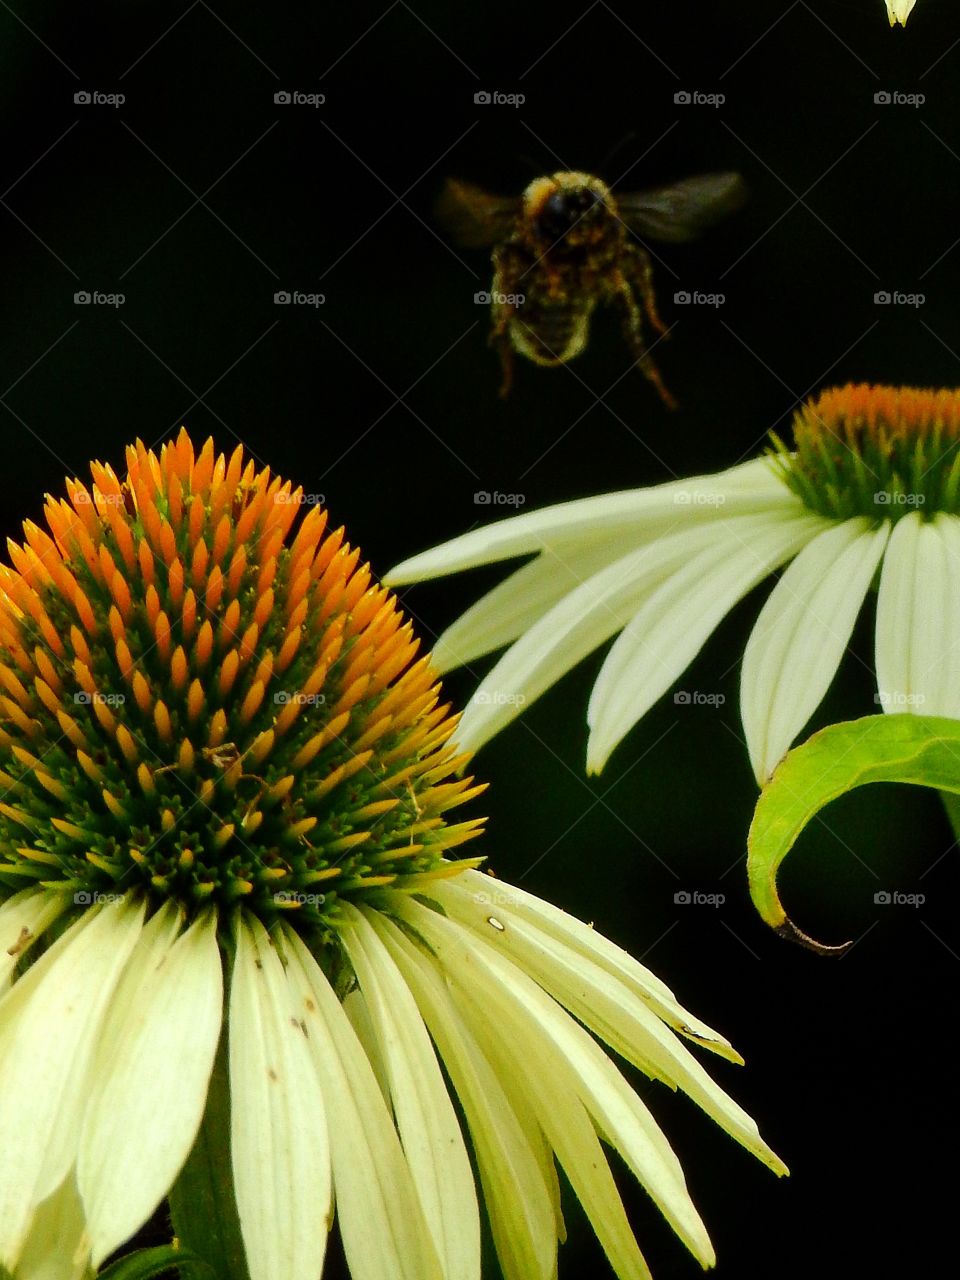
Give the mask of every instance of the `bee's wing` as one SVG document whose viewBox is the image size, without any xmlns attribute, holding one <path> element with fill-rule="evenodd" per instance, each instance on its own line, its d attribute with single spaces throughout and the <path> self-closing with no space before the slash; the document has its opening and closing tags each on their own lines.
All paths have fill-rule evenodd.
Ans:
<svg viewBox="0 0 960 1280">
<path fill-rule="evenodd" d="M 662 241 L 681 242 L 695 238 L 720 218 L 742 206 L 748 191 L 741 176 L 734 172 L 722 172 L 696 176 L 671 185 L 633 194 L 614 195 L 623 221 L 639 235 Z"/>
<path fill-rule="evenodd" d="M 436 204 L 436 217 L 458 243 L 469 248 L 487 247 L 507 238 L 512 231 L 521 206 L 519 198 L 493 195 L 473 184 L 454 179 L 447 179 Z"/>
</svg>

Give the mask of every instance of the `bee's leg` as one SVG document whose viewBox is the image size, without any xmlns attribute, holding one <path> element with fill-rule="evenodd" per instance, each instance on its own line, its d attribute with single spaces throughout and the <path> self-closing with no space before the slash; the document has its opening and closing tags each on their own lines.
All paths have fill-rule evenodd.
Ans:
<svg viewBox="0 0 960 1280">
<path fill-rule="evenodd" d="M 492 322 L 487 344 L 498 351 L 501 365 L 501 385 L 499 389 L 499 396 L 505 399 L 509 394 L 512 386 L 513 364 L 513 350 L 509 332 L 509 327 L 512 317 L 512 309 L 503 303 L 491 302 Z"/>
<path fill-rule="evenodd" d="M 515 293 L 515 270 L 517 266 L 508 247 L 495 248 L 493 255 L 494 275 L 492 285 L 491 314 L 492 320 L 488 343 L 497 350 L 501 365 L 501 384 L 498 393 L 501 399 L 508 398 L 512 387 L 513 377 L 514 352 L 510 336 L 510 325 L 515 316 L 515 309 L 504 300 L 506 296 Z"/>
<path fill-rule="evenodd" d="M 509 395 L 512 388 L 514 361 L 514 351 L 508 334 L 505 332 L 495 338 L 491 334 L 491 344 L 495 346 L 499 355 L 501 366 L 501 384 L 497 393 L 501 399 L 506 399 Z"/>
<path fill-rule="evenodd" d="M 624 308 L 624 335 L 636 362 L 641 371 L 654 386 L 665 406 L 670 409 L 677 409 L 677 402 L 663 382 L 658 369 L 645 344 L 643 321 L 643 315 L 629 280 L 621 275 L 618 285 L 617 292 Z"/>
<path fill-rule="evenodd" d="M 626 263 L 630 278 L 639 288 L 645 312 L 652 328 L 660 335 L 667 334 L 667 327 L 659 315 L 653 283 L 653 266 L 649 254 L 639 245 L 631 244 L 627 246 Z"/>
</svg>

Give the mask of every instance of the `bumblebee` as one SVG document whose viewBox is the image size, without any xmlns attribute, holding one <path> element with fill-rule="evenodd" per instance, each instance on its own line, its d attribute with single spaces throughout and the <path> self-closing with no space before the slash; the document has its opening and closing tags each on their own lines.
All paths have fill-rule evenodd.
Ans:
<svg viewBox="0 0 960 1280">
<path fill-rule="evenodd" d="M 493 279 L 489 297 L 492 321 L 490 342 L 499 353 L 502 371 L 501 398 L 510 394 L 515 352 L 542 366 L 561 366 L 580 354 L 587 345 L 592 315 L 598 305 L 615 305 L 622 314 L 624 338 L 637 364 L 668 407 L 676 407 L 645 344 L 645 321 L 659 336 L 667 332 L 656 307 L 651 257 L 635 236 L 670 242 L 687 241 L 743 203 L 746 188 L 738 173 L 705 174 L 641 193 L 615 195 L 601 179 L 583 172 L 563 171 L 533 180 L 520 197 L 499 197 L 463 181 L 448 179 L 438 205 L 439 218 L 464 247 L 492 247 Z"/>
</svg>

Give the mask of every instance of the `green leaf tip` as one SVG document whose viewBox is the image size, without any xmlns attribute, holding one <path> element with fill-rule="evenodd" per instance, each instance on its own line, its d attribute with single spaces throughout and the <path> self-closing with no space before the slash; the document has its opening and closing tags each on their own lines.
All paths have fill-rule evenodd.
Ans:
<svg viewBox="0 0 960 1280">
<path fill-rule="evenodd" d="M 853 944 L 825 945 L 810 937 L 790 920 L 777 891 L 777 875 L 782 862 L 806 826 L 828 803 L 861 786 L 881 782 L 905 783 L 931 787 L 951 794 L 960 795 L 960 720 L 906 714 L 882 714 L 827 726 L 785 756 L 759 797 L 748 837 L 748 876 L 751 899 L 764 920 L 782 936 L 822 955 L 841 955 Z"/>
</svg>

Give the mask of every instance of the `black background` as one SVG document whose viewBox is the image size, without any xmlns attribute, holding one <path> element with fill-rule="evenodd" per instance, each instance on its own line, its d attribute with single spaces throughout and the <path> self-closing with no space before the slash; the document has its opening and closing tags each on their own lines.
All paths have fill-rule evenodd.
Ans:
<svg viewBox="0 0 960 1280">
<path fill-rule="evenodd" d="M 848 380 L 960 385 L 960 15 L 953 0 L 920 0 L 906 30 L 889 30 L 881 0 L 612 3 L 356 4 L 298 10 L 240 2 L 76 6 L 18 0 L 0 5 L 3 57 L 0 356 L 4 531 L 10 534 L 92 456 L 120 464 L 125 441 L 160 441 L 180 424 L 228 449 L 240 438 L 257 457 L 325 498 L 377 571 L 495 515 L 472 501 L 478 489 L 523 493 L 527 507 L 730 465 L 751 454 L 809 390 Z M 860 939 L 843 960 L 821 960 L 779 941 L 748 904 L 742 853 L 755 795 L 736 710 L 739 658 L 766 586 L 733 611 L 682 684 L 726 696 L 724 707 L 676 707 L 670 694 L 630 735 L 599 780 L 584 778 L 585 704 L 601 655 L 586 662 L 477 757 L 477 772 L 491 781 L 487 850 L 498 873 L 567 906 L 645 958 L 689 1006 L 735 1040 L 749 1066 L 716 1069 L 793 1171 L 779 1183 L 680 1098 L 640 1082 L 677 1149 L 718 1250 L 721 1277 L 925 1273 L 951 1254 L 954 1191 L 939 1172 L 958 1140 L 951 1046 L 958 967 L 956 854 L 935 797 L 906 789 L 870 789 L 839 804 L 805 837 L 782 881 L 792 913 L 818 937 Z M 519 366 L 513 398 L 498 402 L 496 360 L 485 344 L 488 316 L 472 295 L 490 286 L 486 255 L 447 246 L 430 213 L 441 179 L 454 174 L 511 194 L 540 172 L 576 166 L 637 188 L 716 168 L 739 168 L 753 189 L 749 207 L 695 246 L 656 248 L 660 311 L 675 330 L 656 358 L 683 407 L 671 416 L 631 364 L 612 317 L 600 317 L 587 353 L 565 370 Z M 819 722 L 873 711 L 872 611 L 868 608 Z M 494 569 L 404 593 L 427 642 L 501 574 Z M 622 1180 L 642 1246 L 659 1280 L 695 1275 L 696 1267 L 627 1177 Z M 560 1277 L 607 1272 L 579 1210 L 571 1203 Z M 927 896 L 920 908 L 874 906 L 874 892 L 895 888 Z M 679 889 L 725 894 L 722 908 L 675 906 Z M 725 294 L 721 308 L 675 306 L 680 289 Z M 277 290 L 324 293 L 323 307 L 275 306 Z M 74 305 L 77 290 L 125 294 L 123 307 Z M 877 290 L 925 294 L 922 307 L 874 305 Z M 323 107 L 274 104 L 279 90 L 326 94 Z M 481 89 L 526 95 L 522 107 L 474 104 Z M 680 89 L 726 95 L 721 107 L 674 104 Z M 123 106 L 74 104 L 79 90 L 125 94 Z M 875 93 L 924 94 L 922 106 L 876 104 Z M 463 703 L 475 677 L 458 672 L 447 689 Z"/>
</svg>

